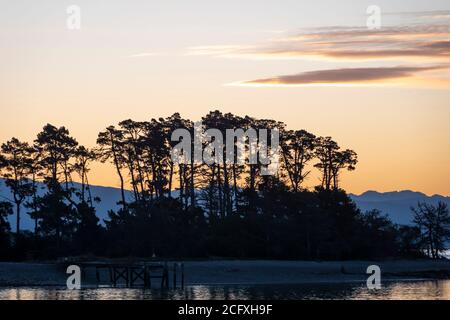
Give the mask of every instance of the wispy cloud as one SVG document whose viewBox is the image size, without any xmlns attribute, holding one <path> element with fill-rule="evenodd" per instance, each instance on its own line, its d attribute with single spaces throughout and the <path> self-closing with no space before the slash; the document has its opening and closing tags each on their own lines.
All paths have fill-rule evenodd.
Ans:
<svg viewBox="0 0 450 320">
<path fill-rule="evenodd" d="M 361 27 L 352 28 L 348 27 L 338 27 L 320 28 L 279 38 L 262 44 L 254 45 L 244 45 L 201 46 L 189 48 L 189 54 L 202 55 L 209 55 L 225 57 L 255 58 L 263 59 L 298 58 L 312 58 L 330 60 L 362 61 L 367 60 L 405 60 L 403 59 L 414 60 L 425 57 L 429 59 L 443 61 L 450 61 L 450 24 L 442 25 L 422 25 L 411 27 L 386 27 L 380 30 L 371 30 Z"/>
<path fill-rule="evenodd" d="M 367 68 L 347 68 L 323 70 L 312 71 L 289 75 L 285 75 L 246 81 L 235 83 L 235 85 L 250 86 L 292 86 L 315 85 L 353 85 L 376 84 L 395 84 L 390 80 L 396 80 L 414 78 L 417 74 L 429 71 L 439 70 L 449 68 L 449 65 L 438 65 L 436 66 L 421 67 L 411 66 L 379 67 Z"/>
<path fill-rule="evenodd" d="M 435 10 L 431 11 L 425 11 L 403 12 L 392 12 L 384 13 L 384 14 L 397 16 L 401 16 L 412 17 L 417 18 L 421 20 L 426 20 L 432 23 L 437 21 L 435 20 L 443 20 L 450 19 L 450 10 Z"/>
<path fill-rule="evenodd" d="M 128 57 L 131 58 L 139 58 L 146 57 L 157 56 L 158 54 L 159 53 L 149 52 L 141 52 L 143 53 L 138 53 L 129 55 Z"/>
<path fill-rule="evenodd" d="M 350 68 L 346 63 L 345 68 L 309 71 L 290 75 L 283 75 L 233 83 L 230 85 L 249 86 L 279 86 L 360 85 L 419 85 L 423 87 L 449 87 L 450 43 L 450 11 L 427 11 L 421 12 L 403 13 L 412 15 L 416 19 L 422 20 L 422 23 L 394 26 L 383 26 L 378 30 L 370 30 L 365 27 L 358 27 L 338 26 L 304 29 L 300 32 L 285 33 L 261 43 L 250 44 L 189 47 L 188 54 L 193 55 L 208 55 L 216 57 L 255 59 L 269 60 L 280 59 L 317 59 L 325 61 L 358 63 L 358 68 Z M 385 62 L 381 67 L 372 67 L 376 61 L 391 61 L 394 66 L 387 66 Z M 371 62 L 370 67 L 360 67 L 362 62 Z M 406 62 L 408 66 L 397 66 Z M 393 13 L 397 15 L 402 13 Z"/>
<path fill-rule="evenodd" d="M 249 46 L 239 45 L 206 45 L 204 46 L 199 46 L 189 47 L 187 51 L 186 55 L 208 55 L 222 57 L 227 57 L 235 55 L 237 57 L 247 52 L 251 52 L 258 48 L 250 45 Z"/>
</svg>

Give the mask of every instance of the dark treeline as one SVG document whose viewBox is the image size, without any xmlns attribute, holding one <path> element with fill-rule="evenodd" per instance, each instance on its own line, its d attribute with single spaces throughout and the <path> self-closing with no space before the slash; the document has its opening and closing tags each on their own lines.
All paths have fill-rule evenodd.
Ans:
<svg viewBox="0 0 450 320">
<path fill-rule="evenodd" d="M 171 134 L 176 129 L 185 128 L 195 136 L 194 123 L 178 114 L 145 122 L 126 120 L 99 133 L 96 147 L 91 150 L 80 145 L 65 127 L 45 126 L 32 144 L 13 138 L 1 146 L 0 164 L 1 174 L 13 198 L 0 202 L 0 258 L 16 260 L 54 258 L 63 256 L 90 255 L 113 257 L 213 257 L 311 259 L 353 259 L 399 257 L 418 257 L 425 253 L 434 258 L 439 257 L 449 236 L 450 219 L 445 205 L 434 206 L 422 204 L 415 210 L 415 226 L 397 226 L 377 211 L 362 213 L 339 186 L 342 171 L 355 169 L 358 157 L 354 151 L 342 148 L 330 137 L 318 137 L 304 130 L 288 130 L 283 123 L 272 120 L 261 120 L 213 111 L 201 119 L 205 130 L 213 127 L 225 135 L 225 130 L 238 128 L 271 129 L 277 128 L 280 132 L 280 167 L 274 176 L 261 175 L 261 165 L 246 163 L 197 163 L 193 161 L 180 164 L 172 161 L 171 151 L 178 141 L 171 141 Z M 95 161 L 112 163 L 121 187 L 120 210 L 108 212 L 109 217 L 102 226 L 96 216 L 95 203 L 102 200 L 93 197 L 90 191 L 89 176 L 91 164 Z M 36 223 L 33 232 L 20 230 L 20 217 L 28 213 Z M 317 170 L 321 179 L 313 190 L 306 189 L 305 181 L 312 170 Z M 16 230 L 10 230 L 6 217 L 14 213 L 16 220 Z M 38 193 L 38 181 L 45 183 L 45 193 Z M 134 198 L 127 199 L 124 192 L 130 188 Z M 74 188 L 73 178 L 80 182 L 80 187 Z"/>
</svg>

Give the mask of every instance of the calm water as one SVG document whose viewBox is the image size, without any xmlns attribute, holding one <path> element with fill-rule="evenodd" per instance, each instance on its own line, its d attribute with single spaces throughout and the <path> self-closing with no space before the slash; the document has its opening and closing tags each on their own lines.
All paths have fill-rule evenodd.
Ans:
<svg viewBox="0 0 450 320">
<path fill-rule="evenodd" d="M 437 281 L 410 281 L 386 283 L 380 290 L 369 290 L 361 283 L 345 284 L 284 285 L 236 286 L 191 286 L 181 290 L 169 290 L 165 291 L 157 290 L 100 288 L 71 291 L 60 288 L 0 288 L 0 299 L 27 300 L 37 300 L 41 299 L 60 300 L 83 299 L 87 300 L 98 299 L 139 299 L 196 299 L 200 300 L 211 299 L 241 300 L 254 299 L 391 299 L 395 300 L 402 299 L 441 299 L 450 300 L 450 280 L 441 280 Z"/>
</svg>

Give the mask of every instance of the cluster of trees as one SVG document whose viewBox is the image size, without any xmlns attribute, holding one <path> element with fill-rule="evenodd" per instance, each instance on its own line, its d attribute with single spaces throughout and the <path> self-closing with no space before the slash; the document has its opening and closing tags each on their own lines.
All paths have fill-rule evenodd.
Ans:
<svg viewBox="0 0 450 320">
<path fill-rule="evenodd" d="M 192 157 L 189 163 L 173 163 L 171 155 L 171 151 L 178 141 L 172 141 L 171 134 L 176 129 L 186 129 L 195 135 L 193 122 L 183 118 L 177 113 L 167 118 L 153 119 L 149 122 L 138 122 L 126 120 L 119 123 L 118 128 L 111 126 L 99 134 L 97 142 L 100 147 L 96 150 L 101 162 L 109 161 L 114 165 L 121 184 L 123 209 L 127 207 L 124 191 L 125 181 L 129 181 L 134 194 L 134 202 L 143 203 L 167 197 L 172 198 L 173 189 L 178 189 L 177 198 L 185 209 L 191 206 L 195 207 L 201 202 L 208 215 L 224 217 L 238 211 L 243 204 L 241 200 L 242 188 L 251 197 L 256 197 L 258 187 L 268 182 L 268 178 L 263 176 L 258 164 L 239 164 L 238 160 L 231 163 L 221 162 L 210 164 L 196 163 Z M 276 173 L 276 179 L 288 184 L 293 191 L 301 191 L 302 183 L 309 173 L 308 166 L 313 159 L 319 160 L 315 165 L 322 173 L 322 188 L 326 190 L 338 189 L 339 175 L 344 169 L 353 170 L 357 162 L 356 152 L 349 150 L 343 150 L 329 137 L 317 137 L 305 130 L 295 131 L 286 129 L 283 123 L 272 120 L 259 120 L 249 117 L 240 117 L 229 113 L 224 114 L 216 110 L 202 118 L 203 130 L 214 129 L 219 130 L 225 137 L 227 129 L 241 128 L 245 130 L 250 129 L 279 129 L 281 138 L 282 169 Z M 226 148 L 223 148 L 222 160 L 226 158 Z M 198 196 L 195 190 L 203 190 Z"/>
<path fill-rule="evenodd" d="M 209 164 L 196 162 L 178 163 L 172 160 L 171 151 L 178 142 L 171 139 L 173 130 L 183 128 L 196 135 L 194 123 L 176 113 L 169 117 L 143 122 L 126 120 L 99 133 L 96 147 L 91 150 L 78 144 L 66 128 L 46 125 L 32 144 L 13 138 L 1 146 L 0 171 L 12 195 L 12 200 L 0 202 L 0 257 L 20 259 L 28 257 L 38 258 L 88 254 L 111 256 L 206 257 L 211 256 L 301 259 L 337 259 L 368 258 L 407 255 L 420 255 L 424 248 L 430 246 L 430 256 L 437 258 L 444 245 L 447 234 L 442 228 L 424 229 L 426 219 L 417 219 L 418 227 L 398 227 L 378 212 L 361 213 L 339 185 L 341 173 L 345 170 L 354 170 L 357 163 L 357 154 L 352 150 L 343 150 L 331 137 L 318 137 L 304 130 L 288 130 L 283 123 L 272 120 L 262 120 L 214 111 L 201 118 L 204 129 L 215 128 L 225 135 L 226 129 L 278 129 L 280 133 L 280 166 L 275 175 L 268 176 L 261 173 L 261 164 L 221 162 Z M 108 212 L 109 219 L 102 225 L 96 215 L 95 202 L 100 201 L 91 195 L 89 183 L 90 166 L 94 161 L 109 162 L 114 166 L 121 187 L 120 210 Z M 34 233 L 20 231 L 20 221 L 23 206 L 35 222 Z M 307 190 L 304 183 L 311 170 L 319 170 L 321 182 L 314 190 Z M 16 212 L 16 231 L 11 233 L 6 217 Z M 133 199 L 126 199 L 126 189 L 132 189 Z M 39 181 L 45 184 L 45 192 L 38 192 Z M 75 176 L 81 187 L 76 188 L 73 182 Z M 423 237 L 428 232 L 434 236 Z"/>
<path fill-rule="evenodd" d="M 417 208 L 411 208 L 414 215 L 414 222 L 417 227 L 417 234 L 419 234 L 420 241 L 428 254 L 426 255 L 435 259 L 439 258 L 441 253 L 446 250 L 446 244 L 450 239 L 450 217 L 447 205 L 443 202 L 439 202 L 437 205 L 433 205 L 425 203 L 418 203 Z"/>
<path fill-rule="evenodd" d="M 30 251 L 48 248 L 53 254 L 60 254 L 68 242 L 80 247 L 94 237 L 95 233 L 100 229 L 93 204 L 94 200 L 90 194 L 88 184 L 88 162 L 95 160 L 95 153 L 79 145 L 66 128 L 57 128 L 51 125 L 46 125 L 37 137 L 32 145 L 14 138 L 1 145 L 0 168 L 6 185 L 11 191 L 12 197 L 9 201 L 0 203 L 3 213 L 0 223 L 6 225 L 5 230 L 9 229 L 5 218 L 15 207 L 16 221 L 15 235 L 9 243 L 15 248 L 12 253 L 15 258 L 23 258 Z M 27 233 L 23 233 L 20 227 L 23 206 L 27 209 L 27 213 L 34 219 L 35 225 L 33 238 Z M 81 190 L 75 189 L 72 179 L 76 173 L 82 182 Z M 45 186 L 45 195 L 39 195 L 38 182 L 43 182 Z"/>
</svg>

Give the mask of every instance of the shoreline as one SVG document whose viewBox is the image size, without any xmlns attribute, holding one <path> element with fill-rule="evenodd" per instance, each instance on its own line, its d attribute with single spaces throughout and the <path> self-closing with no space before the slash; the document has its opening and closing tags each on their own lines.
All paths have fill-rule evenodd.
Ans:
<svg viewBox="0 0 450 320">
<path fill-rule="evenodd" d="M 330 284 L 360 282 L 366 282 L 368 275 L 365 271 L 369 265 L 380 265 L 382 281 L 412 281 L 450 279 L 450 260 L 410 260 L 376 261 L 324 261 L 320 262 L 310 261 L 251 260 L 206 260 L 204 261 L 184 261 L 185 275 L 185 286 L 232 286 L 273 285 Z M 54 262 L 0 262 L 0 287 L 65 287 L 67 278 L 63 264 Z M 97 287 L 94 270 L 83 270 L 82 287 Z M 169 272 L 170 284 L 172 280 L 172 272 Z M 168 262 L 170 268 L 174 262 Z"/>
</svg>

